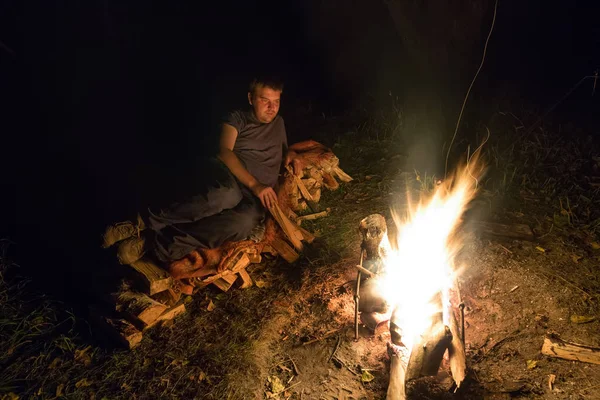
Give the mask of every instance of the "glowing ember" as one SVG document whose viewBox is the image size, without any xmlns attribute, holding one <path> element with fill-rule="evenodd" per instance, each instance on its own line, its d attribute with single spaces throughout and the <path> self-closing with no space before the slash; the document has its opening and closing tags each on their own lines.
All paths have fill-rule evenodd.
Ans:
<svg viewBox="0 0 600 400">
<path fill-rule="evenodd" d="M 435 306 L 431 299 L 441 292 L 444 305 L 448 300 L 448 291 L 451 287 L 455 277 L 454 258 L 463 243 L 456 231 L 467 205 L 473 198 L 477 189 L 477 181 L 482 172 L 481 164 L 471 160 L 468 165 L 459 169 L 454 177 L 448 179 L 437 187 L 431 197 L 421 200 L 415 207 L 409 203 L 409 210 L 404 217 L 397 214 L 392 214 L 398 229 L 397 250 L 389 251 L 386 260 L 386 270 L 381 280 L 382 293 L 392 309 L 397 308 L 396 312 L 401 325 L 403 343 L 410 349 L 417 339 L 429 326 L 432 315 L 445 311 L 439 309 L 439 302 Z M 448 323 L 446 314 L 443 323 Z"/>
</svg>

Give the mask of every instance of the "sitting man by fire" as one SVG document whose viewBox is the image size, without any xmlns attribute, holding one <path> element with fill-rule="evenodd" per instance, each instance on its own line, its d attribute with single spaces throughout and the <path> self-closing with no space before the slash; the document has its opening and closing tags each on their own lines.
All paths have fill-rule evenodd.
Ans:
<svg viewBox="0 0 600 400">
<path fill-rule="evenodd" d="M 344 181 L 352 179 L 337 167 L 338 159 L 324 145 L 311 141 L 299 143 L 289 148 L 283 118 L 278 115 L 283 84 L 274 78 L 261 78 L 252 80 L 247 97 L 251 109 L 244 111 L 235 111 L 229 114 L 221 129 L 218 155 L 211 160 L 211 183 L 198 193 L 182 201 L 160 210 L 148 210 L 137 217 L 137 223 L 125 222 L 108 227 L 104 235 L 103 247 L 107 248 L 118 242 L 117 256 L 121 264 L 132 264 L 147 254 L 163 264 L 175 280 L 198 276 L 197 271 L 216 266 L 226 254 L 228 246 L 233 247 L 236 243 L 248 241 L 261 242 L 270 232 L 265 233 L 265 209 L 278 212 L 278 223 L 290 226 L 288 218 L 298 204 L 297 200 L 292 207 L 282 205 L 288 212 L 283 217 L 278 211 L 278 196 L 287 200 L 288 196 L 285 189 L 276 193 L 280 172 L 287 169 L 289 175 L 297 175 L 296 179 L 289 178 L 288 182 L 300 182 L 306 169 L 319 164 L 321 169 L 311 169 L 311 175 L 320 174 L 314 181 L 321 180 L 326 187 L 334 189 L 338 184 L 330 173 L 336 173 Z M 328 171 L 321 171 L 323 165 Z"/>
</svg>

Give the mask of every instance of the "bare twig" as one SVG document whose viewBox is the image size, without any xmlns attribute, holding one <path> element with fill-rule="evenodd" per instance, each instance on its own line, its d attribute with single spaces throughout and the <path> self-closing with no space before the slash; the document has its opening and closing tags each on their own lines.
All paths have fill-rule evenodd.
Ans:
<svg viewBox="0 0 600 400">
<path fill-rule="evenodd" d="M 303 346 L 309 345 L 320 341 L 334 334 L 340 330 L 341 329 L 335 329 L 324 334 L 322 337 L 311 340 L 304 343 L 303 342 Z"/>
<path fill-rule="evenodd" d="M 338 338 L 336 344 L 332 353 L 328 359 L 327 363 L 328 362 L 331 361 L 331 360 L 334 356 L 339 348 L 341 343 L 341 335 L 338 335 Z"/>
</svg>

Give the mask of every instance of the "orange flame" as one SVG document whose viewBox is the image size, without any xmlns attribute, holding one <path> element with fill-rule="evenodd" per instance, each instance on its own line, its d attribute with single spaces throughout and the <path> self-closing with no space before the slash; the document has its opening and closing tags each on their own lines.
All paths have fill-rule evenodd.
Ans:
<svg viewBox="0 0 600 400">
<path fill-rule="evenodd" d="M 431 316 L 445 310 L 439 310 L 430 300 L 441 291 L 443 303 L 448 303 L 448 293 L 455 279 L 455 271 L 454 260 L 463 243 L 457 228 L 460 224 L 463 213 L 477 192 L 478 180 L 484 172 L 481 163 L 472 158 L 466 165 L 459 168 L 453 176 L 437 186 L 429 198 L 423 199 L 415 206 L 408 204 L 408 211 L 404 217 L 393 211 L 392 216 L 398 229 L 397 249 L 388 252 L 385 262 L 386 268 L 381 280 L 382 294 L 393 310 L 395 307 L 402 325 L 404 343 L 410 349 L 420 335 L 428 328 Z M 448 323 L 445 316 L 444 323 Z"/>
</svg>

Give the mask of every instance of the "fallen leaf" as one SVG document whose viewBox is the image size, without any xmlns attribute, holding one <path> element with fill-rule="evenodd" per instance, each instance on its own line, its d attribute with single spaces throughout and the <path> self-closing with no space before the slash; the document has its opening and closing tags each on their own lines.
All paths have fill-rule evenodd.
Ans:
<svg viewBox="0 0 600 400">
<path fill-rule="evenodd" d="M 580 256 L 578 255 L 572 254 L 571 257 L 574 263 L 578 263 L 583 257 L 584 256 Z"/>
<path fill-rule="evenodd" d="M 63 394 L 63 390 L 65 385 L 63 384 L 59 384 L 56 389 L 55 394 L 56 397 L 61 397 Z"/>
<path fill-rule="evenodd" d="M 211 312 L 212 311 L 216 308 L 216 307 L 212 300 L 211 299 L 207 307 L 207 311 Z"/>
<path fill-rule="evenodd" d="M 370 381 L 374 380 L 374 376 L 368 371 L 366 370 L 362 370 L 361 381 L 364 383 L 372 382 Z"/>
<path fill-rule="evenodd" d="M 583 324 L 595 321 L 597 317 L 593 316 L 587 316 L 571 315 L 570 320 L 572 323 L 579 324 Z"/>
<path fill-rule="evenodd" d="M 543 253 L 547 252 L 546 251 L 545 249 L 539 246 L 534 247 L 539 251 Z"/>
<path fill-rule="evenodd" d="M 91 346 L 88 346 L 82 350 L 75 350 L 74 360 L 78 362 L 83 362 L 84 366 L 88 366 L 90 365 L 92 361 L 91 357 L 88 353 L 88 352 L 91 348 Z"/>
<path fill-rule="evenodd" d="M 600 249 L 600 244 L 598 242 L 594 241 L 590 243 L 590 245 L 592 248 L 592 249 L 596 250 Z"/>
<path fill-rule="evenodd" d="M 12 392 L 9 392 L 9 393 L 3 396 L 2 395 L 2 400 L 19 400 L 20 398 L 19 396 Z"/>
<path fill-rule="evenodd" d="M 274 376 L 269 376 L 268 379 L 270 386 L 271 391 L 275 394 L 277 394 L 281 392 L 285 389 L 285 387 L 279 378 L 280 377 Z"/>
<path fill-rule="evenodd" d="M 55 357 L 57 358 L 54 358 L 50 365 L 49 364 L 48 369 L 55 369 L 62 361 L 59 357 Z"/>
<path fill-rule="evenodd" d="M 527 369 L 531 370 L 537 367 L 537 361 L 533 360 L 528 360 L 526 361 L 527 365 Z"/>
<path fill-rule="evenodd" d="M 88 381 L 87 378 L 84 378 L 75 383 L 75 387 L 78 388 L 83 387 L 87 387 L 91 385 L 91 382 Z"/>
<path fill-rule="evenodd" d="M 267 288 L 271 286 L 272 285 L 268 282 L 264 281 L 260 279 L 255 279 L 254 281 L 255 285 L 259 288 Z"/>
<path fill-rule="evenodd" d="M 200 382 L 207 380 L 207 376 L 205 372 L 204 371 L 200 371 L 200 372 L 197 379 L 199 383 Z"/>
</svg>

